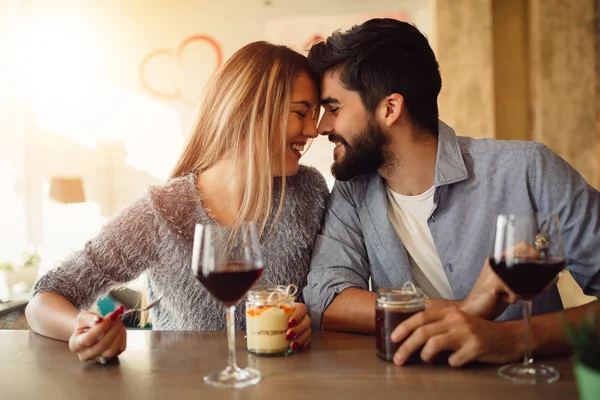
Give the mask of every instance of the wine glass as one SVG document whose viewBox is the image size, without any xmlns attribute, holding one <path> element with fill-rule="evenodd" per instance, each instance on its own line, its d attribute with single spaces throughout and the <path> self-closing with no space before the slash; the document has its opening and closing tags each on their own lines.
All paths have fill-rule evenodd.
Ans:
<svg viewBox="0 0 600 400">
<path fill-rule="evenodd" d="M 551 383 L 559 379 L 559 373 L 553 368 L 545 365 L 534 363 L 531 353 L 531 325 L 532 299 L 556 282 L 565 265 L 564 256 L 564 248 L 558 215 L 531 214 L 529 215 L 497 215 L 495 238 L 489 264 L 495 272 L 513 292 L 521 298 L 522 302 L 524 325 L 524 359 L 522 363 L 506 365 L 498 370 L 499 375 L 516 383 Z"/>
<path fill-rule="evenodd" d="M 197 224 L 195 230 L 192 260 L 192 269 L 195 276 L 214 297 L 224 304 L 227 310 L 226 315 L 228 346 L 228 365 L 224 370 L 211 373 L 204 377 L 204 381 L 211 386 L 233 388 L 242 388 L 258 383 L 261 378 L 260 372 L 252 368 L 239 368 L 236 363 L 235 342 L 235 306 L 260 276 L 263 270 L 263 260 L 256 225 L 252 222 L 244 222 L 239 228 L 230 233 L 209 224 Z"/>
</svg>

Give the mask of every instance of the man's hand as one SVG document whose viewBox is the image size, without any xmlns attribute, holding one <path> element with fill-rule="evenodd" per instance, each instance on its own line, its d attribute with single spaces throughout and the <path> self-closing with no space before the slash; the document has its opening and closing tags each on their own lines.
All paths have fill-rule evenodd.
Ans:
<svg viewBox="0 0 600 400">
<path fill-rule="evenodd" d="M 422 359 L 427 362 L 431 362 L 438 353 L 450 351 L 451 355 L 448 360 L 449 365 L 456 367 L 462 366 L 471 361 L 477 361 L 489 363 L 501 363 L 514 361 L 523 356 L 523 342 L 522 323 L 497 323 L 488 321 L 466 313 L 456 308 L 449 308 L 439 311 L 430 311 L 422 312 L 408 319 L 397 327 L 391 334 L 392 341 L 397 343 L 404 341 L 397 351 L 394 357 L 394 364 L 401 365 L 415 352 L 422 348 L 420 354 Z"/>
<path fill-rule="evenodd" d="M 508 305 L 516 303 L 519 298 L 502 280 L 490 267 L 489 260 L 487 260 L 473 288 L 469 294 L 461 303 L 459 308 L 468 313 L 490 320 L 494 319 L 504 312 Z M 498 258 L 539 258 L 539 251 L 535 248 L 523 240 L 511 248 L 502 253 Z"/>
<path fill-rule="evenodd" d="M 490 267 L 489 261 L 486 262 L 473 288 L 467 297 L 461 303 L 459 307 L 462 311 L 488 320 L 492 320 L 502 314 L 509 304 L 514 304 L 519 299 L 498 276 Z"/>
</svg>

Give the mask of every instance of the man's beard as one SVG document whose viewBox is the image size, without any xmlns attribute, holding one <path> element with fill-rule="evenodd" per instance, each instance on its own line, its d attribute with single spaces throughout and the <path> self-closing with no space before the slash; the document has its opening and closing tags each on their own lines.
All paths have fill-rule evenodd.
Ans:
<svg viewBox="0 0 600 400">
<path fill-rule="evenodd" d="M 331 171 L 336 179 L 342 181 L 347 181 L 359 175 L 375 172 L 381 168 L 385 161 L 385 152 L 384 148 L 388 141 L 380 127 L 370 118 L 365 129 L 357 134 L 350 145 L 344 138 L 339 135 L 334 133 L 329 135 L 329 140 L 340 143 L 346 148 L 341 160 L 337 160 L 332 164 Z"/>
</svg>

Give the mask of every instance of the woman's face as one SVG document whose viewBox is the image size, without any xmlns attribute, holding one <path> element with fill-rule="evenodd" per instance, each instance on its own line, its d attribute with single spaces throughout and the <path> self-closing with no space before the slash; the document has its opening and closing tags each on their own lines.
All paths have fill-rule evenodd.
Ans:
<svg viewBox="0 0 600 400">
<path fill-rule="evenodd" d="M 294 175 L 298 172 L 299 166 L 299 161 L 306 144 L 309 139 L 317 137 L 316 123 L 318 96 L 316 87 L 309 75 L 303 72 L 296 77 L 293 84 L 287 124 L 285 155 L 285 175 L 290 176 Z M 281 170 L 280 166 L 281 154 L 279 150 L 274 155 L 273 162 L 275 175 L 281 175 Z"/>
</svg>

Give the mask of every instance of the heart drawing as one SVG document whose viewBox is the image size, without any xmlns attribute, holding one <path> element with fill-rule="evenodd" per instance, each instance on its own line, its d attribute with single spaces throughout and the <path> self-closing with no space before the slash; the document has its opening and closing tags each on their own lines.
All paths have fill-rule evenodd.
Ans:
<svg viewBox="0 0 600 400">
<path fill-rule="evenodd" d="M 196 102 L 199 94 L 208 79 L 221 65 L 223 61 L 223 54 L 220 44 L 213 38 L 207 35 L 198 34 L 187 37 L 181 42 L 176 50 L 166 49 L 156 49 L 149 53 L 142 61 L 139 68 L 139 79 L 144 90 L 157 97 L 170 100 L 178 100 L 190 105 Z"/>
</svg>

